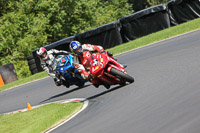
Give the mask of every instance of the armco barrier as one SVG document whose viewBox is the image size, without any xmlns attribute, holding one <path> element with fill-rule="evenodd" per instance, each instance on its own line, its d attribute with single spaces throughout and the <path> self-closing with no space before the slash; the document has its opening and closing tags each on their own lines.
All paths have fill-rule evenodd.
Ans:
<svg viewBox="0 0 200 133">
<path fill-rule="evenodd" d="M 170 27 L 170 22 L 168 14 L 166 5 L 158 5 L 135 13 L 120 19 L 120 22 L 122 26 L 121 31 L 121 35 L 125 43 L 126 42 L 127 42 L 149 34 L 155 32 L 165 29 Z"/>
<path fill-rule="evenodd" d="M 14 81 L 18 80 L 16 72 L 13 64 L 9 63 L 11 64 L 5 64 L 7 65 L 0 66 L 0 74 L 4 84 L 10 83 Z"/>
<path fill-rule="evenodd" d="M 170 16 L 170 21 L 172 26 L 180 24 L 184 22 L 186 22 L 200 17 L 200 0 L 173 0 L 171 1 L 167 4 L 169 16 Z"/>
</svg>

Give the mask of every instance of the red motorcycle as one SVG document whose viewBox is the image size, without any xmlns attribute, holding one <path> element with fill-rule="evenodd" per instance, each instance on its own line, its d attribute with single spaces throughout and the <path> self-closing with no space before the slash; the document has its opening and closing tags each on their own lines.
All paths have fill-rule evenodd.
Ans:
<svg viewBox="0 0 200 133">
<path fill-rule="evenodd" d="M 125 70 L 124 66 L 123 66 L 117 62 L 114 58 L 109 56 L 105 53 L 98 54 L 87 51 L 88 56 L 92 57 L 91 58 L 90 65 L 90 72 L 94 77 L 92 84 L 99 86 L 97 85 L 104 85 L 107 89 L 111 86 L 109 85 L 117 85 L 115 84 L 125 85 L 127 81 L 128 82 L 130 83 L 134 82 L 134 78 L 133 78 L 127 74 L 126 70 Z"/>
</svg>

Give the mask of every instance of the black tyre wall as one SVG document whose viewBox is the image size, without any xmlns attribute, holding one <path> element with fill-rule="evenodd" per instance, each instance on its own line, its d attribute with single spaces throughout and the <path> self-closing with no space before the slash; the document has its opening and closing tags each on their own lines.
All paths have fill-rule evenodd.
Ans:
<svg viewBox="0 0 200 133">
<path fill-rule="evenodd" d="M 99 27 L 93 29 L 80 34 L 77 34 L 74 38 L 83 44 L 85 43 L 86 44 L 100 45 L 101 46 L 105 49 L 114 47 L 115 46 L 119 45 L 123 43 L 120 32 L 121 28 L 121 25 L 119 21 L 114 21 L 116 22 L 109 23 Z"/>
<path fill-rule="evenodd" d="M 168 8 L 168 12 L 170 17 L 170 21 L 172 26 L 178 25 L 180 24 L 200 17 L 200 1 L 198 0 L 172 0 L 167 4 Z"/>
<path fill-rule="evenodd" d="M 32 54 L 28 56 L 27 59 L 29 67 L 29 69 L 31 72 L 31 74 L 34 74 L 38 72 L 37 66 L 35 62 L 35 60 L 33 56 L 33 54 Z"/>
<path fill-rule="evenodd" d="M 137 12 L 125 17 L 121 18 L 120 21 L 122 27 L 121 30 L 121 35 L 123 39 L 123 42 L 127 42 L 141 37 L 158 31 L 165 29 L 170 27 L 170 21 L 169 16 L 167 12 L 167 8 L 166 5 L 159 5 L 157 6 L 156 6 Z"/>
</svg>

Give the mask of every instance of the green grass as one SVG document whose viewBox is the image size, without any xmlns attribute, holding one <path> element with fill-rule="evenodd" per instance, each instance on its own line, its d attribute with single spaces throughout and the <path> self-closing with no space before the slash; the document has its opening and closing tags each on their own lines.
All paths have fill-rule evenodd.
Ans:
<svg viewBox="0 0 200 133">
<path fill-rule="evenodd" d="M 117 46 L 109 49 L 108 50 L 113 52 L 114 55 L 117 54 L 134 49 L 140 47 L 156 42 L 162 40 L 175 36 L 181 34 L 198 29 L 200 28 L 200 18 L 193 20 L 186 23 L 181 24 L 177 26 L 172 27 L 158 32 L 154 33 L 148 35 L 137 39 Z"/>
<path fill-rule="evenodd" d="M 15 81 L 11 83 L 7 84 L 3 85 L 5 86 L 0 87 L 0 91 L 2 91 L 6 89 L 20 85 L 28 82 L 43 78 L 48 76 L 49 75 L 45 72 L 40 72 L 42 73 L 38 73 L 31 76 L 27 78 Z"/>
<path fill-rule="evenodd" d="M 48 129 L 53 125 L 57 124 L 62 121 L 66 120 L 66 118 L 70 117 L 73 113 L 77 112 L 81 108 L 83 104 L 79 102 L 74 102 L 72 103 L 67 103 L 63 104 L 59 103 L 55 103 L 49 104 L 38 108 L 32 109 L 34 110 L 19 113 L 13 114 L 0 115 L 0 133 L 37 133 L 42 132 Z"/>
<path fill-rule="evenodd" d="M 200 18 L 193 20 L 186 23 L 181 24 L 177 26 L 172 27 L 158 32 L 154 33 L 151 34 L 137 39 L 129 42 L 127 43 L 122 44 L 112 48 L 106 50 L 112 51 L 114 55 L 127 51 L 140 47 L 153 43 L 158 41 L 172 37 L 177 35 L 185 33 L 190 31 L 195 30 L 200 28 Z M 42 78 L 42 77 L 46 77 L 48 75 L 44 72 L 41 72 L 43 73 L 36 74 L 28 78 L 18 81 L 8 84 L 0 88 L 0 91 L 22 84 L 23 84 L 30 81 Z"/>
</svg>

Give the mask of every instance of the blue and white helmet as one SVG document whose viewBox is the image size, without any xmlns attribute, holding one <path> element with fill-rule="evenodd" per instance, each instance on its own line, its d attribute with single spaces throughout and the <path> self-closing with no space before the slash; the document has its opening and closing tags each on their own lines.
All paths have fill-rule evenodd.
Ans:
<svg viewBox="0 0 200 133">
<path fill-rule="evenodd" d="M 71 42 L 69 47 L 70 47 L 71 52 L 78 55 L 82 53 L 82 47 L 80 42 L 76 41 L 73 41 Z"/>
</svg>

